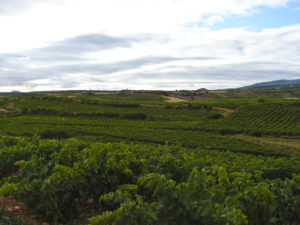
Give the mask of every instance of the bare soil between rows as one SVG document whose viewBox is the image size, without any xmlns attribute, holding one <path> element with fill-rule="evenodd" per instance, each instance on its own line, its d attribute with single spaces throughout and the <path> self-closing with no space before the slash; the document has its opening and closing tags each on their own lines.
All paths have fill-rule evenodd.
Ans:
<svg viewBox="0 0 300 225">
<path fill-rule="evenodd" d="M 0 196 L 0 208 L 3 208 L 6 212 L 10 213 L 20 220 L 21 221 L 25 223 L 36 225 L 49 225 L 48 223 L 40 221 L 38 216 L 30 215 L 27 211 L 27 209 L 24 203 L 18 201 L 12 197 L 4 197 Z"/>
</svg>

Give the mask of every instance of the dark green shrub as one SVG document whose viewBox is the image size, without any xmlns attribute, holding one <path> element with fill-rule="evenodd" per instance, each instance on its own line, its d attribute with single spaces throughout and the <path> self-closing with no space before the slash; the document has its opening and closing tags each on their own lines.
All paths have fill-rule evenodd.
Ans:
<svg viewBox="0 0 300 225">
<path fill-rule="evenodd" d="M 65 130 L 45 130 L 47 131 L 43 131 L 40 133 L 40 137 L 43 139 L 56 139 L 60 140 L 61 139 L 68 138 L 69 136 L 68 132 Z"/>
<path fill-rule="evenodd" d="M 124 115 L 121 117 L 128 119 L 140 120 L 144 120 L 147 119 L 147 115 L 146 115 L 142 113 L 136 113 L 134 114 L 130 114 Z"/>
<path fill-rule="evenodd" d="M 211 114 L 206 118 L 211 119 L 217 119 L 224 118 L 224 116 L 222 114 L 218 113 L 214 113 L 212 114 Z"/>
</svg>

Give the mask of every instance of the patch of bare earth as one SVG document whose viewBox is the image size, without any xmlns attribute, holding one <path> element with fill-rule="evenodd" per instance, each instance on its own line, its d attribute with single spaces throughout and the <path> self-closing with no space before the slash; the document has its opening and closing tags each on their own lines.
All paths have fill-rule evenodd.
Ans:
<svg viewBox="0 0 300 225">
<path fill-rule="evenodd" d="M 2 208 L 7 212 L 11 213 L 12 214 L 17 218 L 25 223 L 36 225 L 49 225 L 48 223 L 39 221 L 39 217 L 28 214 L 27 209 L 24 203 L 18 201 L 12 197 L 4 197 L 0 196 L 0 208 Z"/>
<path fill-rule="evenodd" d="M 18 201 L 14 198 L 10 196 L 11 197 L 6 197 L 0 196 L 0 209 L 4 209 L 7 212 L 13 215 L 18 219 L 23 222 L 27 224 L 34 225 L 49 225 L 49 223 L 41 221 L 40 217 L 35 215 L 31 215 L 28 213 L 26 205 L 23 203 Z M 80 223 L 79 221 L 75 224 L 87 225 L 90 221 L 89 217 L 90 218 L 103 213 L 98 207 L 93 204 L 93 200 L 89 198 L 89 200 L 84 211 L 80 216 Z M 60 224 L 58 225 L 62 225 L 64 224 Z"/>
<path fill-rule="evenodd" d="M 63 95 L 62 94 L 50 93 L 46 95 L 51 96 L 59 97 Z"/>
<path fill-rule="evenodd" d="M 300 126 L 300 116 L 296 122 L 296 125 L 299 126 Z"/>
<path fill-rule="evenodd" d="M 107 95 L 118 94 L 118 92 L 94 92 L 94 94 L 99 95 Z"/>
<path fill-rule="evenodd" d="M 6 114 L 8 112 L 4 109 L 0 108 L 0 114 Z"/>
<path fill-rule="evenodd" d="M 145 108 L 166 108 L 166 106 L 162 105 L 152 105 L 142 104 L 141 106 Z"/>
<path fill-rule="evenodd" d="M 166 100 L 168 102 L 184 102 L 185 100 L 179 98 L 168 96 L 163 96 Z"/>
<path fill-rule="evenodd" d="M 224 115 L 225 117 L 232 113 L 233 112 L 235 111 L 231 109 L 217 107 L 213 107 L 214 110 L 218 111 Z"/>
<path fill-rule="evenodd" d="M 10 109 L 14 109 L 15 107 L 15 103 L 9 103 L 8 107 L 6 108 Z"/>
</svg>

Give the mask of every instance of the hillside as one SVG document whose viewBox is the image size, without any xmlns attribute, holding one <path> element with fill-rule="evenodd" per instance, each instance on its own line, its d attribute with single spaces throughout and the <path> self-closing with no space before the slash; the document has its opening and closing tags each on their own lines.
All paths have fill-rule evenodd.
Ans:
<svg viewBox="0 0 300 225">
<path fill-rule="evenodd" d="M 294 85 L 300 85 L 300 79 L 295 79 L 297 80 L 276 80 L 267 82 L 255 83 L 255 84 L 239 88 L 242 89 L 248 89 L 262 87 L 274 86 L 289 85 L 293 86 Z"/>
</svg>

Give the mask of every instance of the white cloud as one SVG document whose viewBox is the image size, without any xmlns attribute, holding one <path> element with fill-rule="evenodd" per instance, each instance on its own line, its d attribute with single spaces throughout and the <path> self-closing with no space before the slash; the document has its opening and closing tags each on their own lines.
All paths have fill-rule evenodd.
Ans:
<svg viewBox="0 0 300 225">
<path fill-rule="evenodd" d="M 203 24 L 206 26 L 210 26 L 216 24 L 214 23 L 224 22 L 224 20 L 221 16 L 213 15 L 215 16 L 211 16 L 207 18 L 203 21 Z"/>
<path fill-rule="evenodd" d="M 49 41 L 55 41 L 74 36 L 90 33 L 95 33 L 99 32 L 118 36 L 139 33 L 173 33 L 186 25 L 201 22 L 206 17 L 212 15 L 208 21 L 213 20 L 220 20 L 220 16 L 235 14 L 242 14 L 250 11 L 259 6 L 281 6 L 292 0 L 212 0 L 208 1 L 200 0 L 125 0 L 112 0 L 108 1 L 104 0 L 70 0 L 42 1 L 32 0 L 28 10 L 23 10 L 17 14 L 5 14 L 0 17 L 1 36 L 0 37 L 0 52 L 13 52 L 47 45 Z M 1 2 L 2 8 L 23 8 L 24 1 L 11 0 Z"/>
<path fill-rule="evenodd" d="M 209 88 L 234 87 L 255 82 L 281 78 L 298 78 L 300 69 L 300 25 L 269 29 L 256 32 L 241 28 L 217 30 L 211 30 L 209 26 L 222 21 L 225 16 L 253 13 L 260 6 L 276 7 L 285 5 L 290 0 L 206 0 L 113 0 L 109 1 L 99 0 L 61 0 L 54 3 L 50 1 L 46 3 L 33 0 L 26 10 L 0 15 L 0 79 L 4 81 L 0 87 L 0 91 L 16 89 L 22 90 L 63 89 L 122 89 L 126 87 L 138 89 L 146 88 L 155 89 L 192 89 L 203 86 Z M 7 9 L 0 0 L 0 12 Z M 220 87 L 220 81 L 226 84 Z M 11 4 L 18 2 L 14 0 Z"/>
</svg>

